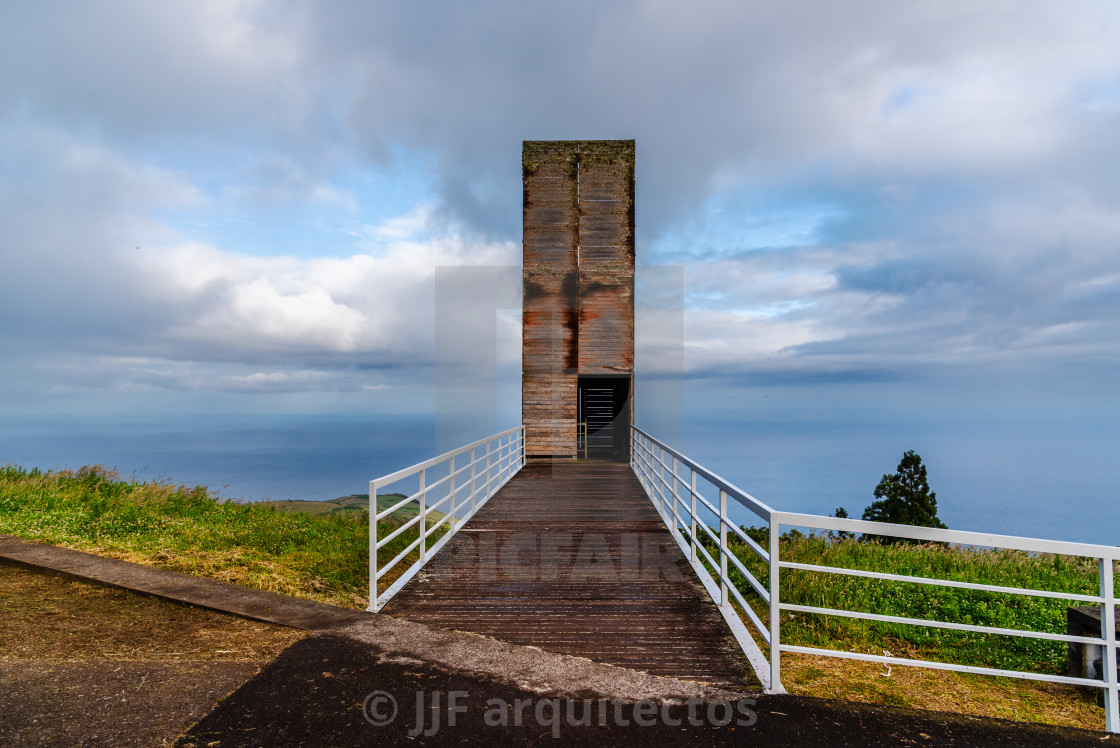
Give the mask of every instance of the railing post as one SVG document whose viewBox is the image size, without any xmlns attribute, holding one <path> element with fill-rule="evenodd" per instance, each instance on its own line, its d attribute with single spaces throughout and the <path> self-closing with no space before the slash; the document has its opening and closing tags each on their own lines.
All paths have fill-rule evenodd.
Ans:
<svg viewBox="0 0 1120 748">
<path fill-rule="evenodd" d="M 450 513 L 454 514 L 454 513 L 457 508 L 456 504 L 457 500 L 455 485 L 455 456 L 453 455 L 449 459 L 450 464 L 449 471 L 449 501 Z M 448 523 L 454 522 L 454 518 Z"/>
<path fill-rule="evenodd" d="M 728 585 L 728 537 L 727 492 L 721 488 L 719 501 L 720 517 L 720 598 L 720 606 L 730 605 Z"/>
<path fill-rule="evenodd" d="M 640 436 L 638 440 L 640 458 L 639 462 L 643 484 L 652 501 L 652 486 L 651 477 L 649 473 L 648 455 L 649 445 Z"/>
<path fill-rule="evenodd" d="M 507 444 L 507 477 L 511 477 L 513 473 L 514 453 L 514 445 L 513 441 L 514 437 L 512 433 L 506 436 Z"/>
<path fill-rule="evenodd" d="M 491 492 L 492 454 L 492 441 L 488 440 L 486 444 L 486 488 L 485 497 L 488 498 Z"/>
<path fill-rule="evenodd" d="M 641 453 L 641 464 L 642 476 L 647 492 L 652 502 L 654 496 L 653 492 L 655 488 L 653 481 L 652 468 L 653 468 L 652 453 L 653 447 L 652 442 L 647 439 L 639 441 Z"/>
<path fill-rule="evenodd" d="M 642 449 L 642 477 L 645 481 L 645 489 L 647 494 L 650 494 L 650 501 L 653 502 L 654 493 L 657 489 L 657 485 L 653 480 L 653 441 L 648 442 L 643 442 Z"/>
<path fill-rule="evenodd" d="M 419 473 L 419 509 L 420 517 L 418 525 L 420 534 L 419 555 L 419 559 L 421 563 L 426 562 L 426 493 L 425 489 L 426 483 L 426 469 L 421 469 Z"/>
<path fill-rule="evenodd" d="M 501 450 L 501 455 L 497 461 L 498 468 L 497 473 L 497 477 L 498 483 L 505 483 L 505 475 L 510 469 L 510 436 L 507 435 L 497 440 L 498 446 Z M 501 439 L 505 439 L 504 446 Z"/>
<path fill-rule="evenodd" d="M 508 469 L 509 439 L 508 436 L 499 438 L 499 483 L 504 482 L 506 473 Z M 506 441 L 503 443 L 503 438 Z"/>
<path fill-rule="evenodd" d="M 1101 611 L 1101 636 L 1105 643 L 1102 654 L 1102 678 L 1107 685 L 1104 692 L 1106 719 L 1106 730 L 1113 733 L 1120 733 L 1120 697 L 1118 697 L 1118 667 L 1115 606 L 1116 600 L 1114 584 L 1113 559 L 1109 558 L 1099 558 L 1100 594 L 1103 599 Z"/>
<path fill-rule="evenodd" d="M 697 492 L 696 488 L 697 478 L 695 468 L 690 468 L 691 474 L 691 509 L 690 528 L 691 550 L 691 561 L 696 562 L 698 557 L 697 548 L 697 531 L 696 508 L 696 496 Z"/>
<path fill-rule="evenodd" d="M 672 530 L 675 534 L 679 529 L 679 514 L 678 507 L 679 499 L 678 458 L 674 455 L 672 468 L 673 480 L 673 488 L 672 492 L 673 502 L 673 509 L 672 513 L 674 522 Z"/>
<path fill-rule="evenodd" d="M 666 515 L 664 504 L 665 502 L 665 487 L 664 470 L 665 466 L 664 455 L 664 448 L 659 446 L 658 455 L 658 469 L 657 473 L 658 483 L 659 509 L 663 519 Z"/>
<path fill-rule="evenodd" d="M 646 490 L 652 501 L 654 496 L 655 486 L 653 479 L 653 447 L 652 442 L 646 441 L 640 442 L 642 459 L 641 466 L 643 480 L 645 484 Z"/>
<path fill-rule="evenodd" d="M 645 464 L 641 461 L 645 456 L 644 447 L 642 444 L 642 437 L 638 436 L 637 431 L 633 431 L 631 437 L 634 441 L 634 451 L 631 452 L 631 463 L 634 467 L 634 471 L 637 475 L 638 483 L 642 483 L 642 488 L 645 490 L 646 496 L 650 495 L 650 485 L 645 478 Z"/>
<path fill-rule="evenodd" d="M 470 478 L 471 483 L 470 504 L 470 511 L 472 515 L 476 506 L 476 495 L 477 491 L 476 474 L 476 455 L 475 453 L 476 447 L 472 446 L 470 452 L 471 467 Z"/>
<path fill-rule="evenodd" d="M 770 692 L 784 693 L 780 680 L 780 624 L 779 620 L 780 597 L 779 592 L 780 582 L 779 551 L 780 529 L 780 515 L 773 511 L 770 516 L 769 551 L 769 582 L 770 642 Z"/>
<path fill-rule="evenodd" d="M 377 547 L 378 537 L 376 517 L 378 513 L 376 496 L 377 486 L 376 480 L 369 483 L 369 519 L 370 523 L 369 532 L 369 588 L 370 604 L 368 610 L 376 612 L 377 600 Z"/>
<path fill-rule="evenodd" d="M 634 441 L 636 449 L 634 456 L 639 473 L 639 478 L 648 495 L 649 486 L 645 468 L 644 459 L 645 456 L 644 451 L 645 448 L 644 443 L 639 435 L 635 433 L 634 437 Z"/>
</svg>

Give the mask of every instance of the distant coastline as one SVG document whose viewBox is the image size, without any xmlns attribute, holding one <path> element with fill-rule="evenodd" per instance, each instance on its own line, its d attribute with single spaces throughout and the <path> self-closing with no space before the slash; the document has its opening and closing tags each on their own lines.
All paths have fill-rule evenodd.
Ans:
<svg viewBox="0 0 1120 748">
<path fill-rule="evenodd" d="M 369 494 L 353 494 L 335 499 L 325 500 L 270 500 L 252 503 L 264 506 L 273 506 L 282 511 L 298 512 L 317 515 L 345 514 L 369 511 Z M 398 493 L 378 494 L 377 507 L 379 512 L 386 510 L 407 498 L 404 494 Z M 395 511 L 393 516 L 395 520 L 403 522 L 415 517 L 419 510 L 419 505 L 415 500 Z M 434 509 L 428 515 L 430 522 L 435 522 L 443 518 L 445 514 Z"/>
</svg>

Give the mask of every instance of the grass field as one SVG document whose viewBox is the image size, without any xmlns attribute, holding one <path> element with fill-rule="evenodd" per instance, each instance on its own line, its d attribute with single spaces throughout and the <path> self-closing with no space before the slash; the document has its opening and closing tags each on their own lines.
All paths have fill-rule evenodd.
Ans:
<svg viewBox="0 0 1120 748">
<path fill-rule="evenodd" d="M 804 536 L 791 532 L 784 537 L 780 551 L 783 561 L 1025 589 L 1094 595 L 1098 593 L 1097 565 L 1093 559 L 995 549 L 962 548 L 939 544 L 883 544 L 825 535 Z M 1067 600 L 980 591 L 788 569 L 782 571 L 780 595 L 783 601 L 795 604 L 1002 628 L 1065 633 Z M 1046 673 L 1065 673 L 1066 645 L 1061 642 L 953 631 L 927 627 L 803 613 L 783 613 L 783 642 L 795 645 L 853 649 L 881 655 L 881 649 L 902 646 L 923 659 Z M 743 542 L 731 543 L 733 553 L 765 584 L 768 568 Z M 766 621 L 767 607 L 737 571 L 731 574 L 738 588 Z M 761 537 L 766 531 L 750 528 L 747 532 Z"/>
<path fill-rule="evenodd" d="M 827 657 L 792 654 L 783 656 L 783 682 L 793 693 L 970 713 L 1102 729 L 1104 714 L 1091 690 L 1039 682 L 870 663 Z M 887 544 L 825 534 L 806 536 L 792 530 L 780 540 L 780 558 L 789 562 L 1026 589 L 1098 595 L 1098 573 L 1095 559 L 997 549 L 966 548 L 939 544 Z M 1068 601 L 784 568 L 781 574 L 780 599 L 792 604 L 1002 628 L 1065 634 Z M 1067 646 L 1064 642 L 958 631 L 821 614 L 783 612 L 780 620 L 782 644 L 1039 673 L 1066 674 Z M 766 586 L 769 567 L 738 539 L 730 543 L 732 553 Z M 769 622 L 769 607 L 730 563 L 732 581 L 762 620 Z M 765 548 L 768 538 L 764 528 L 742 528 Z M 716 545 L 701 532 L 707 550 L 718 561 Z"/>
<path fill-rule="evenodd" d="M 10 467 L 0 469 L 0 532 L 160 567 L 361 609 L 368 605 L 368 498 L 360 496 L 329 502 L 242 503 L 212 498 L 204 488 L 130 482 L 99 466 L 55 474 Z M 793 693 L 1038 721 L 1101 729 L 1104 714 L 1092 694 L 1078 688 L 897 667 L 791 654 L 784 659 L 783 681 Z M 1055 556 L 925 545 L 884 545 L 823 536 L 790 534 L 781 540 L 782 559 L 823 565 L 1057 591 L 1095 593 L 1097 581 L 1092 561 Z M 1065 631 L 1065 603 L 1061 601 L 787 570 L 781 580 L 781 598 L 791 603 L 1061 633 Z M 782 640 L 786 643 L 879 654 L 884 650 L 905 657 L 1053 673 L 1065 672 L 1065 644 L 974 634 L 827 616 L 782 614 Z M 381 538 L 417 514 L 413 503 L 378 525 Z M 380 553 L 383 560 L 394 557 L 418 536 L 409 528 Z M 743 543 L 731 549 L 765 582 L 765 567 Z M 769 611 L 740 575 L 733 580 L 765 621 Z M 399 494 L 377 497 L 380 510 L 405 498 Z M 400 573 L 412 559 L 397 565 Z"/>
<path fill-rule="evenodd" d="M 174 570 L 361 609 L 368 605 L 368 514 L 365 509 L 336 506 L 315 511 L 293 511 L 265 503 L 243 503 L 213 498 L 205 488 L 123 480 L 113 471 L 97 466 L 49 474 L 10 466 L 0 469 L 0 532 Z M 414 503 L 378 524 L 382 538 L 418 513 Z M 381 558 L 393 558 L 418 537 L 414 528 L 408 529 L 381 550 Z M 412 558 L 407 557 L 383 579 L 386 585 L 405 569 Z M 382 510 L 405 498 L 396 494 L 378 498 Z M 429 544 L 436 542 L 442 531 L 429 536 Z"/>
</svg>

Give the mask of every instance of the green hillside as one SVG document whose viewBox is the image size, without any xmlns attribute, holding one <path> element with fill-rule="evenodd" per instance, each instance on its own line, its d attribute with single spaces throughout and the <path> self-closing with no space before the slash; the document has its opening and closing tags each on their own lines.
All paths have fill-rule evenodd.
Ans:
<svg viewBox="0 0 1120 748">
<path fill-rule="evenodd" d="M 316 515 L 340 514 L 367 511 L 369 504 L 369 494 L 355 494 L 330 500 L 279 500 L 259 502 L 260 505 L 272 506 L 283 511 L 306 513 Z M 395 522 L 402 523 L 416 516 L 419 510 L 419 502 L 413 501 L 397 510 L 391 517 Z M 405 499 L 405 495 L 400 493 L 378 494 L 377 507 L 379 512 L 389 508 Z M 430 524 L 436 522 L 446 516 L 443 512 L 433 511 L 428 514 Z"/>
<path fill-rule="evenodd" d="M 113 471 L 100 466 L 87 466 L 78 471 L 45 472 L 9 466 L 0 468 L 0 533 L 268 590 L 363 609 L 368 605 L 368 497 L 359 494 L 330 501 L 242 502 L 212 496 L 206 488 L 125 480 Z M 412 501 L 377 524 L 382 538 L 417 516 L 419 506 Z M 413 525 L 381 548 L 386 558 L 394 558 L 417 539 L 419 528 Z M 382 579 L 389 585 L 420 555 L 415 549 Z M 407 498 L 400 494 L 378 496 L 378 506 L 383 510 Z M 430 548 L 448 531 L 447 523 L 432 531 L 427 542 Z M 445 516 L 433 511 L 429 516 L 433 524 Z"/>
</svg>

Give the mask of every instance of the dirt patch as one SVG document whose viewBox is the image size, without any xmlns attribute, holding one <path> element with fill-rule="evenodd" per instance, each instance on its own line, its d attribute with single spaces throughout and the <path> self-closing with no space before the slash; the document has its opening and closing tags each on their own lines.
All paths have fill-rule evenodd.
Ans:
<svg viewBox="0 0 1120 748">
<path fill-rule="evenodd" d="M 209 662 L 93 661 L 70 663 L 28 660 L 0 662 L 0 699 L 5 706 L 0 722 L 0 744 L 7 746 L 71 745 L 94 746 L 154 746 L 167 745 L 258 671 L 262 663 L 234 662 Z"/>
<path fill-rule="evenodd" d="M 0 704 L 0 745 L 169 745 L 183 732 L 286 648 L 306 636 L 305 632 L 261 623 L 109 587 L 93 585 L 0 563 Z"/>
<path fill-rule="evenodd" d="M 913 667 L 894 666 L 844 659 L 796 654 L 783 655 L 782 683 L 791 694 L 953 713 L 973 716 L 1020 720 L 1103 731 L 1105 720 L 1104 709 L 1097 705 L 1090 690 L 1065 685 L 1008 678 L 1000 678 Z M 894 652 L 899 656 L 912 656 L 905 652 Z"/>
</svg>

